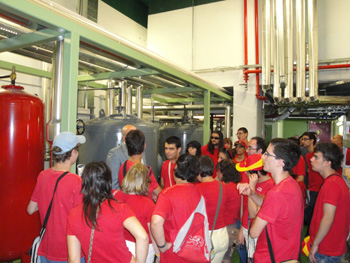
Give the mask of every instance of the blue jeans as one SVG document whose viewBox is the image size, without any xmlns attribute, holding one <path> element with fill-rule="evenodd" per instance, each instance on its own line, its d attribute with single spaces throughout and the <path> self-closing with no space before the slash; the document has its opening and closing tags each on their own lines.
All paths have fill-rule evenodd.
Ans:
<svg viewBox="0 0 350 263">
<path fill-rule="evenodd" d="M 44 256 L 39 256 L 41 261 L 41 263 L 68 263 L 68 261 L 54 261 L 46 259 Z M 85 259 L 83 256 L 81 259 L 81 263 L 85 263 Z"/>
<path fill-rule="evenodd" d="M 341 257 L 343 256 L 328 256 L 321 254 L 318 252 L 315 253 L 315 258 L 316 258 L 318 263 L 338 263 L 341 261 Z"/>
</svg>

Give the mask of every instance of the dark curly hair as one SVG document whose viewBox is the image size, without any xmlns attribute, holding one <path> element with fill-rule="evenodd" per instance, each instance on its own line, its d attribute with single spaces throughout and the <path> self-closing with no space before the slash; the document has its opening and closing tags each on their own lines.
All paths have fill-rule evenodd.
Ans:
<svg viewBox="0 0 350 263">
<path fill-rule="evenodd" d="M 222 181 L 226 183 L 232 182 L 235 183 L 239 183 L 241 180 L 241 176 L 240 172 L 237 171 L 235 163 L 231 160 L 229 159 L 225 159 L 217 164 L 216 169 L 222 173 Z"/>
</svg>

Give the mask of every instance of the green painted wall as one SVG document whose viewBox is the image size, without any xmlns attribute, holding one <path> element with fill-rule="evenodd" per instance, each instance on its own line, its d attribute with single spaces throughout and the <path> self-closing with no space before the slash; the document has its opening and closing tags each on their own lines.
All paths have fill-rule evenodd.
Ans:
<svg viewBox="0 0 350 263">
<path fill-rule="evenodd" d="M 306 131 L 310 130 L 309 129 L 308 120 L 284 120 L 283 123 L 283 138 L 286 138 L 295 136 L 299 136 Z"/>
</svg>

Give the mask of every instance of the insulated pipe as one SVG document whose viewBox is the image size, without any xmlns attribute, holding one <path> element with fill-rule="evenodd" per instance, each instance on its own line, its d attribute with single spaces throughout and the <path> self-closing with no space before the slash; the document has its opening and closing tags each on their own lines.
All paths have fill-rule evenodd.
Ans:
<svg viewBox="0 0 350 263">
<path fill-rule="evenodd" d="M 143 109 L 142 111 L 143 105 L 143 85 L 139 85 L 136 90 L 136 98 L 137 102 L 136 100 L 137 106 L 137 114 L 138 118 L 143 118 Z"/>
<path fill-rule="evenodd" d="M 264 91 L 265 91 L 270 88 L 271 82 L 271 0 L 263 0 L 262 3 L 262 87 Z M 257 21 L 258 14 L 257 6 L 255 9 L 256 15 L 256 19 Z M 257 27 L 256 30 L 257 32 Z"/>
<path fill-rule="evenodd" d="M 61 124 L 62 90 L 62 82 L 63 60 L 63 39 L 55 42 L 54 46 L 53 67 L 52 86 L 54 90 L 53 93 L 52 104 L 53 102 L 52 109 L 52 117 L 50 121 L 47 126 L 47 133 L 46 140 L 51 144 L 56 135 L 60 133 Z"/>
<path fill-rule="evenodd" d="M 108 80 L 107 85 L 106 98 L 106 116 L 110 116 L 110 115 L 114 114 L 114 90 L 113 90 L 115 82 L 112 80 Z"/>
<path fill-rule="evenodd" d="M 225 109 L 225 122 L 226 134 L 226 138 L 230 138 L 231 136 L 231 106 L 227 105 Z"/>
<path fill-rule="evenodd" d="M 296 101 L 299 102 L 305 101 L 305 0 L 296 0 L 296 57 Z"/>
<path fill-rule="evenodd" d="M 279 56 L 278 47 L 278 32 L 277 21 L 277 17 L 276 12 L 277 14 L 276 5 L 278 0 L 273 0 L 272 3 L 273 3 L 272 8 L 273 12 L 272 13 L 273 21 L 272 26 L 273 24 L 273 30 L 274 34 L 272 34 L 271 47 L 275 52 L 273 52 L 273 66 L 274 64 L 273 71 L 274 69 L 273 76 L 274 81 L 273 92 L 273 97 L 275 102 L 280 102 L 281 100 L 280 82 L 279 73 L 280 69 L 279 68 L 279 63 L 278 54 Z"/>
<path fill-rule="evenodd" d="M 259 30 L 258 11 L 258 0 L 255 0 L 255 52 L 256 64 L 259 64 Z M 267 100 L 267 98 L 263 96 L 260 96 L 260 92 L 259 77 L 259 73 L 257 73 L 256 76 L 256 98 L 259 100 Z M 256 69 L 258 69 L 257 67 Z"/>
<path fill-rule="evenodd" d="M 248 65 L 248 33 L 247 16 L 247 0 L 244 0 L 244 65 Z M 248 80 L 248 74 L 243 74 L 243 78 L 246 84 L 247 84 Z M 244 70 L 243 72 L 244 73 Z"/>
<path fill-rule="evenodd" d="M 130 84 L 127 88 L 127 99 L 126 110 L 126 114 L 127 116 L 131 116 L 132 114 L 132 90 L 133 86 L 131 85 Z"/>
<path fill-rule="evenodd" d="M 293 36 L 294 32 L 293 27 L 293 1 L 291 0 L 286 0 L 285 3 L 285 11 L 286 24 L 285 26 L 286 30 L 285 34 L 286 38 L 286 47 L 287 47 L 285 55 L 286 55 L 285 59 L 286 63 L 286 86 L 284 94 L 284 98 L 285 102 L 289 103 L 293 101 L 293 46 Z"/>
<path fill-rule="evenodd" d="M 309 93 L 310 101 L 315 101 L 318 97 L 318 21 L 317 4 L 317 0 L 308 0 L 308 18 L 309 52 Z"/>
<path fill-rule="evenodd" d="M 85 94 L 84 105 L 84 109 L 88 109 L 88 93 L 89 89 L 88 91 L 88 86 L 85 86 Z"/>
<path fill-rule="evenodd" d="M 184 109 L 184 105 L 174 105 L 170 106 L 144 106 L 143 109 L 146 110 L 153 110 L 151 109 L 158 110 L 182 110 Z M 203 104 L 199 105 L 186 105 L 186 109 L 197 110 L 203 110 Z M 212 109 L 223 109 L 227 107 L 227 105 L 225 104 L 211 104 L 210 107 Z M 152 100 L 153 102 L 153 99 Z"/>
<path fill-rule="evenodd" d="M 278 67 L 279 71 L 278 72 L 280 84 L 280 86 L 283 90 L 286 84 L 285 68 L 285 64 L 284 57 L 285 59 L 284 50 L 284 42 L 285 44 L 284 37 L 284 3 L 283 5 L 284 0 L 276 0 L 275 10 L 276 22 L 276 48 Z"/>
<path fill-rule="evenodd" d="M 121 111 L 122 111 L 122 114 L 125 119 L 126 115 L 126 91 L 127 81 L 125 80 L 124 79 L 121 83 L 121 91 L 120 89 L 121 94 L 119 94 L 119 98 L 120 104 L 119 106 Z"/>
</svg>

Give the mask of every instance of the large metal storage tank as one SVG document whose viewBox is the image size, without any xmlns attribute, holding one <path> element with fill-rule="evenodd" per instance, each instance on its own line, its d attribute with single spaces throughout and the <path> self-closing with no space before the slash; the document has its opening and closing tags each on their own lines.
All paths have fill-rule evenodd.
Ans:
<svg viewBox="0 0 350 263">
<path fill-rule="evenodd" d="M 123 126 L 130 124 L 134 126 L 145 134 L 146 142 L 146 147 L 145 151 L 147 164 L 151 166 L 155 176 L 157 176 L 158 172 L 157 162 L 158 148 L 159 128 L 155 124 L 133 116 L 124 118 L 118 115 L 111 115 L 106 117 L 92 119 L 86 122 L 84 135 L 86 138 L 86 143 L 80 147 L 80 153 L 78 162 L 82 164 L 86 164 L 92 161 L 106 161 L 108 151 L 122 143 L 122 130 Z"/>
<path fill-rule="evenodd" d="M 169 124 L 159 129 L 160 134 L 159 149 L 159 153 L 163 159 L 163 160 L 167 160 L 164 152 L 165 146 L 164 148 L 165 141 L 168 137 L 172 136 L 176 136 L 180 138 L 181 142 L 181 148 L 182 146 L 181 154 L 185 152 L 187 143 L 191 141 L 195 140 L 202 144 L 203 138 L 203 126 L 199 124 L 194 122 L 195 123 L 175 123 Z"/>
<path fill-rule="evenodd" d="M 20 258 L 23 254 L 27 253 L 35 237 L 39 235 L 40 229 L 39 213 L 29 216 L 26 209 L 35 186 L 37 177 L 44 167 L 44 104 L 39 98 L 23 91 L 23 87 L 12 85 L 7 86 L 2 86 L 0 93 L 0 143 L 1 147 L 0 156 L 0 175 L 1 179 L 0 188 L 0 209 L 2 212 L 0 219 L 0 262 L 14 260 Z"/>
</svg>

